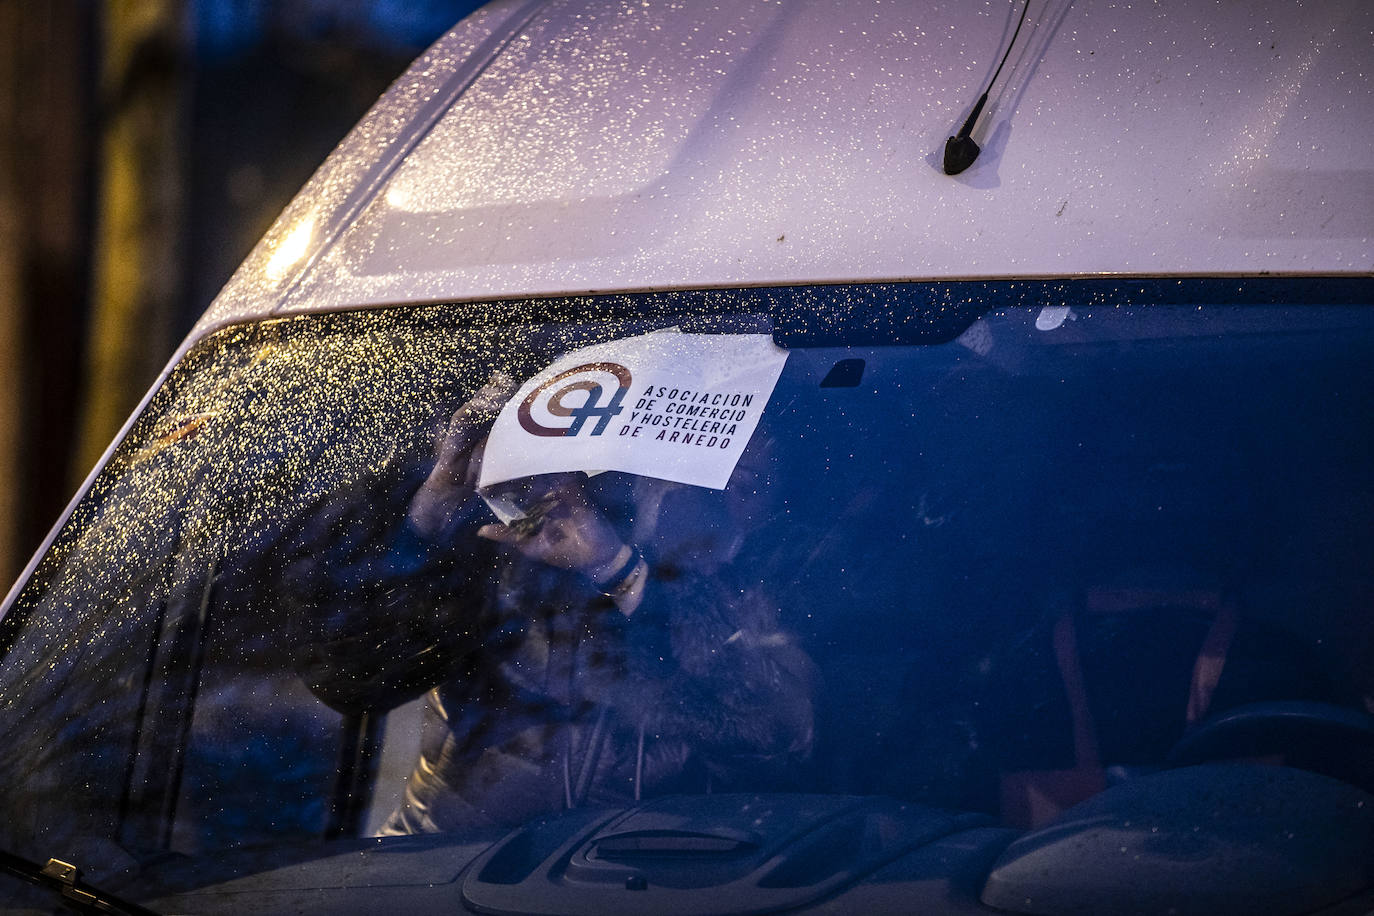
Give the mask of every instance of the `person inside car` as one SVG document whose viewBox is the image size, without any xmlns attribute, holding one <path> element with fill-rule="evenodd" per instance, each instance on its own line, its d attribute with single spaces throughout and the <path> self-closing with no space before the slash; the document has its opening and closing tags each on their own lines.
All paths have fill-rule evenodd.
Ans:
<svg viewBox="0 0 1374 916">
<path fill-rule="evenodd" d="M 623 803 L 650 794 L 781 785 L 810 752 L 813 725 L 811 660 L 782 627 L 768 588 L 768 478 L 773 448 L 758 434 L 723 492 L 621 473 L 539 475 L 484 495 L 521 503 L 525 517 L 499 524 L 475 490 L 485 428 L 513 389 L 507 378 L 495 378 L 454 413 L 428 469 L 412 467 L 330 496 L 292 528 L 275 553 L 281 570 L 280 602 L 307 624 L 296 634 L 298 669 L 312 691 L 333 708 L 350 713 L 386 710 L 428 691 L 427 720 L 420 758 L 383 833 L 413 833 L 521 823 L 538 814 L 578 805 Z"/>
</svg>

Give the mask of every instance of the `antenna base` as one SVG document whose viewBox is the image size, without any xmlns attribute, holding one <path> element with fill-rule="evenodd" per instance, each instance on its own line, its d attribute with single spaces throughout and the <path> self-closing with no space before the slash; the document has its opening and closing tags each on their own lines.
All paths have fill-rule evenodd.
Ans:
<svg viewBox="0 0 1374 916">
<path fill-rule="evenodd" d="M 966 170 L 975 161 L 981 150 L 980 146 L 969 136 L 961 132 L 959 136 L 948 137 L 944 152 L 943 167 L 946 175 L 956 175 Z"/>
</svg>

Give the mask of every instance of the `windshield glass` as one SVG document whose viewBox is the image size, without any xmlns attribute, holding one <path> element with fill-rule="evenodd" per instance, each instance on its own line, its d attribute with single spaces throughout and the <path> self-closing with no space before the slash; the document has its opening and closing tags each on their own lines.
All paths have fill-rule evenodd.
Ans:
<svg viewBox="0 0 1374 916">
<path fill-rule="evenodd" d="M 508 831 L 564 811 L 624 809 L 653 799 L 762 794 L 881 797 L 980 817 L 982 863 L 1076 806 L 1169 770 L 1245 758 L 1371 788 L 1373 470 L 1374 312 L 1354 307 L 1080 303 L 1027 307 L 975 300 L 958 307 L 914 286 L 671 294 L 323 314 L 226 329 L 199 345 L 157 394 L 5 618 L 0 715 L 4 848 L 41 863 L 53 855 L 115 882 L 177 866 L 144 900 L 269 868 L 219 860 L 228 849 L 277 849 L 272 868 L 362 838 L 435 833 L 483 848 Z M 766 840 L 703 828 L 695 813 L 690 848 Z M 662 827 L 617 835 L 627 857 Z M 1257 709 L 1255 727 L 1212 724 Z M 915 318 L 873 318 L 902 304 Z"/>
</svg>

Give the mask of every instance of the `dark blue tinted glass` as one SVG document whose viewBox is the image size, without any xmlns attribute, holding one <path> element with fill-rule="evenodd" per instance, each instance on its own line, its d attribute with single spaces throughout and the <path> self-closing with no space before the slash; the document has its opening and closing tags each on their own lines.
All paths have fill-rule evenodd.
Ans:
<svg viewBox="0 0 1374 916">
<path fill-rule="evenodd" d="M 835 840 L 859 858 L 833 872 L 875 867 L 892 837 L 967 830 L 985 879 L 999 849 L 1012 856 L 987 886 L 1017 892 L 1014 838 L 1089 805 L 1161 804 L 1173 772 L 1202 766 L 1207 790 L 1261 793 L 1253 769 L 1206 767 L 1237 759 L 1322 775 L 1359 794 L 1371 787 L 1371 579 L 1374 503 L 1374 312 L 1349 303 L 1359 289 L 1292 285 L 1263 286 L 1251 304 L 1199 302 L 1236 289 L 1153 283 L 1135 290 L 1039 285 L 833 287 L 627 296 L 316 315 L 227 330 L 198 347 L 157 395 L 5 619 L 0 721 L 5 847 L 37 861 L 79 853 L 91 874 L 144 879 L 140 900 L 264 871 L 264 861 L 321 861 L 371 837 L 434 833 L 474 856 L 498 836 L 545 816 L 655 804 L 595 841 L 581 867 L 591 885 L 659 860 L 680 885 L 699 886 L 771 860 L 774 838 L 838 815 L 840 799 L 888 798 L 860 820 L 878 846 Z M 491 417 L 520 383 L 575 349 L 670 327 L 698 334 L 773 334 L 789 351 L 760 423 L 723 491 L 627 473 L 540 475 L 477 495 L 472 484 Z M 472 900 L 523 884 L 538 837 L 473 872 Z M 755 884 L 766 906 L 801 905 L 786 882 L 823 868 L 801 856 Z M 775 799 L 756 828 L 706 797 Z M 365 841 L 419 857 L 429 848 L 399 839 Z M 503 525 L 491 507 L 505 500 L 526 514 Z"/>
</svg>

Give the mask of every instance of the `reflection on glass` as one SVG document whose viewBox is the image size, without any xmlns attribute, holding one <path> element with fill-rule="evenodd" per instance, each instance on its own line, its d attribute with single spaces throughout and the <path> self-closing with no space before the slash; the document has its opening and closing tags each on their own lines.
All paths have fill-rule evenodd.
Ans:
<svg viewBox="0 0 1374 916">
<path fill-rule="evenodd" d="M 6 848 L 40 860 L 77 849 L 91 875 L 155 867 L 168 850 L 206 864 L 231 847 L 311 848 L 368 832 L 492 838 L 546 813 L 739 792 L 874 796 L 987 815 L 988 823 L 1029 829 L 1084 800 L 1198 757 L 1286 763 L 1369 788 L 1368 759 L 1350 750 L 1370 699 L 1371 433 L 1374 320 L 1350 310 L 1074 306 L 1048 331 L 1040 309 L 996 309 L 945 343 L 794 347 L 757 429 L 724 491 L 620 472 L 536 474 L 478 494 L 476 480 L 491 419 L 519 384 L 573 349 L 691 320 L 699 333 L 759 331 L 758 301 L 720 292 L 707 310 L 649 320 L 634 296 L 601 307 L 596 320 L 489 321 L 449 307 L 313 316 L 225 331 L 196 349 L 152 403 L 7 618 L 0 726 Z M 1240 737 L 1214 723 L 1235 711 L 1273 702 L 1309 704 L 1326 723 L 1293 739 L 1268 720 Z M 820 316 L 843 338 L 846 288 L 835 287 Z M 415 746 L 399 769 L 380 762 Z M 519 510 L 501 522 L 493 503 Z"/>
</svg>

